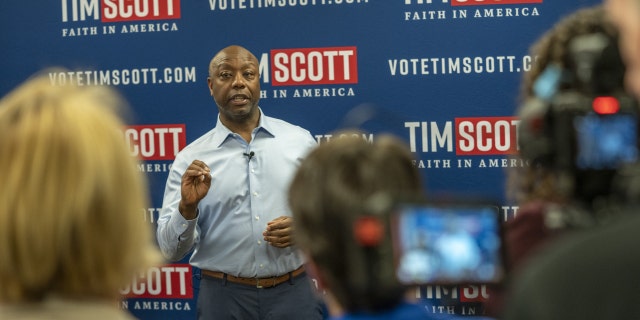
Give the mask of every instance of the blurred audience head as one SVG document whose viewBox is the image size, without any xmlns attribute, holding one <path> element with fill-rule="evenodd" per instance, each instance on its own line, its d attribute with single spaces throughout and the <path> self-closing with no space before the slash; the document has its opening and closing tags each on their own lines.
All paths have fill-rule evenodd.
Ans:
<svg viewBox="0 0 640 320">
<path fill-rule="evenodd" d="M 531 57 L 535 57 L 535 61 L 532 65 L 530 72 L 524 73 L 520 95 L 523 102 L 532 97 L 537 96 L 534 87 L 535 83 L 541 75 L 550 65 L 554 65 L 561 69 L 570 69 L 574 67 L 572 64 L 573 57 L 570 51 L 570 43 L 578 37 L 593 34 L 601 33 L 615 39 L 618 37 L 618 32 L 616 27 L 614 26 L 601 5 L 590 7 L 582 8 L 561 18 L 556 24 L 549 29 L 539 38 L 533 44 L 530 49 Z M 570 81 L 564 81 L 559 89 L 574 89 L 578 87 L 577 79 L 573 79 Z"/>
<path fill-rule="evenodd" d="M 147 185 L 127 147 L 122 131 L 124 125 L 117 112 L 125 110 L 123 101 L 115 92 L 103 87 L 79 87 L 71 85 L 52 85 L 46 74 L 29 79 L 0 100 L 0 212 L 0 304 L 6 304 L 38 302 L 52 296 L 74 299 L 119 299 L 119 289 L 130 283 L 134 274 L 160 262 L 160 257 L 154 246 L 149 223 L 144 221 L 140 211 L 148 206 Z"/>
<path fill-rule="evenodd" d="M 590 182 L 578 182 L 575 176 L 566 177 L 564 163 L 557 165 L 566 154 L 556 150 L 572 150 L 577 142 L 564 139 L 568 135 L 557 129 L 559 120 L 550 120 L 550 115 L 554 115 L 554 98 L 564 93 L 571 92 L 578 96 L 590 97 L 594 94 L 613 94 L 623 91 L 624 66 L 617 49 L 617 30 L 612 24 L 601 5 L 580 9 L 564 17 L 538 39 L 531 47 L 531 54 L 536 60 L 530 72 L 523 74 L 520 106 L 516 111 L 521 120 L 519 138 L 520 156 L 530 162 L 528 166 L 513 168 L 508 172 L 508 195 L 514 202 L 525 203 L 537 200 L 541 201 L 563 203 L 577 197 L 580 192 L 576 190 L 585 186 L 591 188 Z M 591 42 L 603 44 L 602 55 L 607 57 L 590 66 L 588 77 L 583 76 L 584 61 L 576 55 L 578 45 L 589 46 Z"/>
<path fill-rule="evenodd" d="M 330 310 L 374 312 L 392 308 L 402 300 L 404 290 L 395 277 L 391 244 L 389 237 L 388 211 L 376 212 L 376 200 L 419 195 L 422 191 L 422 184 L 419 173 L 414 166 L 412 154 L 401 140 L 391 135 L 378 135 L 374 142 L 364 140 L 360 132 L 346 131 L 334 135 L 334 139 L 318 146 L 303 161 L 290 186 L 289 199 L 294 218 L 296 243 L 309 258 L 311 273 L 318 281 L 322 289 L 326 290 Z M 381 236 L 380 242 L 368 243 L 367 236 Z"/>
</svg>

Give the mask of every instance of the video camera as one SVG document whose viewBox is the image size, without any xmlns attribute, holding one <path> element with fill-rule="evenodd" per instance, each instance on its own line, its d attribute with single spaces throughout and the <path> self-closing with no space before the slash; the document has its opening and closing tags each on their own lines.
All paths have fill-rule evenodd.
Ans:
<svg viewBox="0 0 640 320">
<path fill-rule="evenodd" d="M 376 194 L 369 199 L 368 204 L 369 218 L 374 217 L 383 225 L 388 225 L 389 234 L 386 240 L 369 247 L 379 253 L 376 257 L 385 256 L 384 265 L 375 259 L 369 259 L 368 265 L 386 266 L 384 275 L 392 275 L 403 286 L 428 285 L 458 285 L 496 283 L 501 282 L 506 272 L 505 245 L 502 222 L 498 207 L 494 202 L 483 198 L 463 197 L 450 197 L 431 199 L 418 195 L 397 198 L 384 194 Z M 359 242 L 365 245 L 363 239 L 369 239 L 355 235 Z"/>
<path fill-rule="evenodd" d="M 554 170 L 558 177 L 559 190 L 567 195 L 588 203 L 601 196 L 610 195 L 612 188 L 612 181 L 617 170 L 626 165 L 637 161 L 639 156 L 638 141 L 639 120 L 637 101 L 624 91 L 624 76 L 625 68 L 618 49 L 617 40 L 603 34 L 597 33 L 578 37 L 571 42 L 569 48 L 569 58 L 562 70 L 552 64 L 540 75 L 534 84 L 535 98 L 527 100 L 520 113 L 519 140 L 520 154 L 534 166 L 542 166 Z"/>
</svg>

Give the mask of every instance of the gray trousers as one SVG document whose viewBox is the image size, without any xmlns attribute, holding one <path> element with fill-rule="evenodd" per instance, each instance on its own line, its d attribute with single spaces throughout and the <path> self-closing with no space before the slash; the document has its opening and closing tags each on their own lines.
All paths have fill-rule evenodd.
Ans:
<svg viewBox="0 0 640 320">
<path fill-rule="evenodd" d="M 200 281 L 200 288 L 197 303 L 197 312 L 198 320 L 301 320 L 320 320 L 327 317 L 322 313 L 324 309 L 319 295 L 305 272 L 277 286 L 269 288 L 260 288 L 231 282 L 224 279 L 209 277 L 203 275 Z"/>
</svg>

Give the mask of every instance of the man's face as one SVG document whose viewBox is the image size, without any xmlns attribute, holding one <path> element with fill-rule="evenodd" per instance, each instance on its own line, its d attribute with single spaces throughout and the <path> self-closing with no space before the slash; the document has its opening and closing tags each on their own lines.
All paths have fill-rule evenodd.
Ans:
<svg viewBox="0 0 640 320">
<path fill-rule="evenodd" d="M 627 68 L 625 81 L 628 89 L 634 93 L 640 99 L 640 1 L 636 0 L 605 0 L 605 7 L 612 21 L 618 27 L 620 34 L 620 49 Z"/>
<path fill-rule="evenodd" d="M 213 58 L 210 68 L 210 75 L 208 79 L 208 84 L 211 93 L 218 107 L 221 116 L 230 121 L 241 122 L 247 119 L 256 111 L 260 95 L 259 70 L 259 64 L 256 58 L 248 51 L 244 48 L 233 46 L 223 50 Z"/>
</svg>

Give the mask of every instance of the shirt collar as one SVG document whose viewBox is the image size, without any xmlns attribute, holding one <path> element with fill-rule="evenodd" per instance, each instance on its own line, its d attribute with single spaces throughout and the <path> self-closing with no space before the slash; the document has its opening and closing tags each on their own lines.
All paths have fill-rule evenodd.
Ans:
<svg viewBox="0 0 640 320">
<path fill-rule="evenodd" d="M 220 119 L 220 115 L 218 114 L 216 125 L 212 132 L 214 132 L 213 139 L 213 144 L 218 148 L 226 141 L 232 137 L 234 133 L 230 130 L 222 123 Z M 274 131 L 272 125 L 270 118 L 265 115 L 262 111 L 260 107 L 257 107 L 260 113 L 260 117 L 258 125 L 256 129 L 254 129 L 255 136 L 258 136 L 262 131 L 266 134 L 271 137 L 275 137 Z"/>
</svg>

